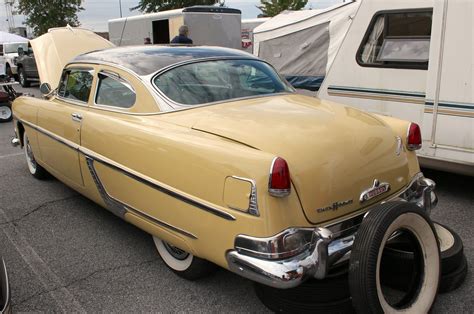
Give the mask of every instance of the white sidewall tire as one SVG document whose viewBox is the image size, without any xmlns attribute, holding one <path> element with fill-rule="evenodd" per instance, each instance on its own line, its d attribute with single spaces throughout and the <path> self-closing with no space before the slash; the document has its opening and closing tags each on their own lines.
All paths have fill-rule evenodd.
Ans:
<svg viewBox="0 0 474 314">
<path fill-rule="evenodd" d="M 165 246 L 163 241 L 157 237 L 153 236 L 153 239 L 158 252 L 165 263 L 171 268 L 176 271 L 186 271 L 191 265 L 193 261 L 194 256 L 192 254 L 188 253 L 189 255 L 183 260 L 181 260 L 177 259 L 170 254 Z"/>
<path fill-rule="evenodd" d="M 34 175 L 36 174 L 38 165 L 37 164 L 35 160 L 34 164 L 33 164 L 28 154 L 28 146 L 31 148 L 26 132 L 24 132 L 23 137 L 24 151 L 27 163 L 28 168 L 31 174 Z M 33 157 L 33 153 L 31 150 L 31 154 Z"/>
<path fill-rule="evenodd" d="M 11 109 L 7 106 L 5 105 L 1 105 L 0 108 L 0 121 L 5 121 L 10 119 L 12 115 Z"/>
<path fill-rule="evenodd" d="M 436 237 L 429 223 L 422 216 L 408 212 L 401 215 L 393 221 L 385 233 L 378 255 L 376 275 L 377 293 L 381 307 L 385 313 L 397 313 L 401 312 L 416 313 L 428 313 L 436 297 L 440 274 L 440 262 L 439 251 Z M 388 304 L 383 294 L 380 282 L 380 264 L 384 247 L 389 237 L 397 230 L 402 228 L 409 230 L 416 238 L 420 245 L 422 252 L 424 272 L 423 282 L 417 297 L 409 308 L 402 310 L 397 310 Z"/>
<path fill-rule="evenodd" d="M 454 246 L 455 241 L 454 237 L 449 230 L 442 226 L 436 223 L 433 223 L 437 234 L 441 252 L 444 252 L 448 250 L 452 247 Z"/>
</svg>

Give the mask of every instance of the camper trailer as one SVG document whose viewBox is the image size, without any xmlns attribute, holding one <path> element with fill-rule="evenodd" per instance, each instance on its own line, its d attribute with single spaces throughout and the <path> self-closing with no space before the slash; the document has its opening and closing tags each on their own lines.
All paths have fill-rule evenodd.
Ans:
<svg viewBox="0 0 474 314">
<path fill-rule="evenodd" d="M 247 51 L 245 52 L 252 53 L 253 51 L 253 41 L 254 43 L 253 36 L 254 38 L 253 33 L 255 28 L 269 20 L 271 19 L 267 17 L 265 18 L 264 18 L 245 19 L 241 21 L 241 30 L 242 46 L 242 50 Z"/>
<path fill-rule="evenodd" d="M 463 174 L 474 175 L 474 2 L 463 0 L 446 0 L 442 1 L 426 0 L 398 1 L 363 0 L 318 94 L 320 98 L 347 104 L 368 111 L 413 121 L 419 124 L 422 130 L 423 146 L 418 154 L 422 165 Z"/>
<path fill-rule="evenodd" d="M 295 88 L 314 92 L 318 90 L 334 57 L 344 38 L 360 3 L 359 1 L 342 3 L 324 9 L 293 11 L 285 11 L 262 24 L 254 29 L 254 54 L 272 64 Z"/>
<path fill-rule="evenodd" d="M 172 39 L 178 35 L 179 26 L 186 25 L 189 27 L 189 36 L 195 45 L 208 45 L 226 47 L 240 49 L 241 45 L 241 11 L 236 9 L 211 6 L 194 6 L 186 8 L 166 11 L 124 18 L 109 20 L 108 24 L 110 41 L 118 46 L 135 45 L 141 45 L 147 37 L 151 39 L 152 44 L 169 44 Z"/>
</svg>

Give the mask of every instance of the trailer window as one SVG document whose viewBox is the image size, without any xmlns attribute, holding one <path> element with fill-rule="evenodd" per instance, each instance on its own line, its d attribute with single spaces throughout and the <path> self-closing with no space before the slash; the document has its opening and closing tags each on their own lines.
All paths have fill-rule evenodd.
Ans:
<svg viewBox="0 0 474 314">
<path fill-rule="evenodd" d="M 404 11 L 388 11 L 375 14 L 364 37 L 357 54 L 357 61 L 361 66 L 414 69 L 427 69 L 428 65 L 432 19 L 432 9 L 422 9 L 424 10 Z"/>
</svg>

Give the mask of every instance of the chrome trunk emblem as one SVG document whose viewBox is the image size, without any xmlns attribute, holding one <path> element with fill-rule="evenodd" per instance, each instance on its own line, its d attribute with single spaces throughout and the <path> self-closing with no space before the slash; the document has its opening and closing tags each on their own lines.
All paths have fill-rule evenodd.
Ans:
<svg viewBox="0 0 474 314">
<path fill-rule="evenodd" d="M 352 204 L 353 202 L 353 200 L 351 198 L 350 200 L 346 200 L 342 201 L 334 202 L 332 205 L 321 208 L 317 208 L 319 209 L 315 210 L 319 213 L 325 212 L 330 210 L 334 211 L 341 207 Z"/>
<path fill-rule="evenodd" d="M 372 187 L 368 189 L 363 191 L 360 196 L 360 202 L 362 203 L 376 197 L 389 191 L 390 189 L 390 184 L 385 182 L 380 183 L 378 179 L 375 179 Z"/>
</svg>

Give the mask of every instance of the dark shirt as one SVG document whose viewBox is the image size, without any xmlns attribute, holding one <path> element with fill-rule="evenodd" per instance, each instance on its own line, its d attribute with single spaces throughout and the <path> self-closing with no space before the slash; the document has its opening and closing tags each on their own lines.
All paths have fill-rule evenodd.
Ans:
<svg viewBox="0 0 474 314">
<path fill-rule="evenodd" d="M 189 38 L 183 35 L 178 35 L 180 36 L 176 36 L 172 39 L 171 43 L 184 44 L 193 44 L 193 41 Z"/>
</svg>

